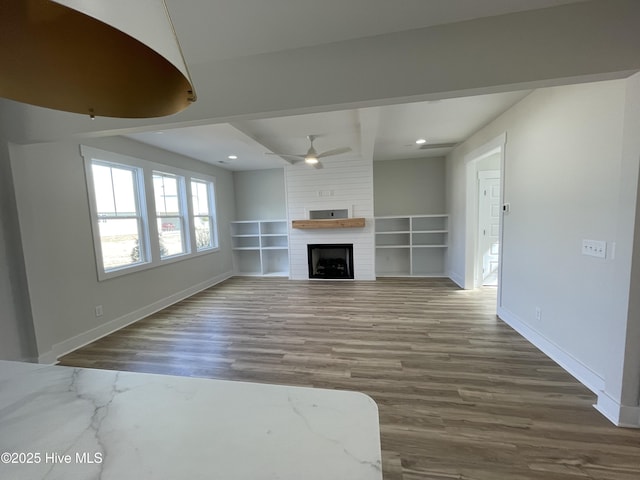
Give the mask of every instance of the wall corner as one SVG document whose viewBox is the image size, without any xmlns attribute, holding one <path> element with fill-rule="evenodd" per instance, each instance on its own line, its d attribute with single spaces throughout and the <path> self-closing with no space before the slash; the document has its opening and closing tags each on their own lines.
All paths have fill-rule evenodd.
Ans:
<svg viewBox="0 0 640 480">
<path fill-rule="evenodd" d="M 603 390 L 598 392 L 598 396 L 597 403 L 593 406 L 597 410 L 616 426 L 630 428 L 640 428 L 640 406 L 630 406 L 622 405 L 605 391 Z"/>
</svg>

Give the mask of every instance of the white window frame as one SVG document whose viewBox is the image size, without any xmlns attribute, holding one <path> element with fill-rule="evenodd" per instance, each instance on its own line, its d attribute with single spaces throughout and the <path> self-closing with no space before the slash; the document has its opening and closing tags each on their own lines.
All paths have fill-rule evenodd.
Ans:
<svg viewBox="0 0 640 480">
<path fill-rule="evenodd" d="M 101 281 L 120 276 L 219 251 L 217 221 L 215 177 L 149 161 L 138 158 L 81 145 L 80 150 L 84 161 L 88 198 L 98 280 Z M 102 256 L 102 246 L 99 231 L 99 224 L 92 171 L 93 163 L 117 166 L 137 171 L 139 212 L 142 224 L 139 242 L 146 261 L 105 271 Z M 185 245 L 186 253 L 161 258 L 157 221 L 160 216 L 156 215 L 153 181 L 154 173 L 171 175 L 183 178 L 182 198 L 182 212 L 185 229 Z M 212 220 L 212 234 L 216 244 L 210 248 L 197 250 L 194 219 L 192 203 L 191 180 L 205 182 L 210 185 L 209 191 L 210 213 Z"/>
<path fill-rule="evenodd" d="M 219 243 L 216 206 L 216 188 L 214 179 L 210 178 L 204 178 L 204 176 L 195 176 L 190 179 L 189 184 L 190 190 L 192 187 L 192 183 L 202 183 L 206 185 L 207 189 L 207 196 L 209 215 L 196 215 L 194 210 L 191 213 L 190 220 L 194 226 L 193 230 L 194 234 L 194 251 L 201 253 L 204 252 L 208 252 L 219 248 Z M 205 217 L 205 216 L 209 218 L 211 237 L 211 245 L 200 249 L 197 246 L 197 236 L 195 228 L 195 219 L 198 217 Z M 191 201 L 193 198 L 192 191 L 190 197 Z"/>
<path fill-rule="evenodd" d="M 160 259 L 164 263 L 172 259 L 190 254 L 192 250 L 191 245 L 191 230 L 188 215 L 188 209 L 187 205 L 188 201 L 186 197 L 186 182 L 184 176 L 174 173 L 167 172 L 165 168 L 165 171 L 155 170 L 152 171 L 152 176 L 156 176 L 171 177 L 175 179 L 177 184 L 177 199 L 179 210 L 178 215 L 170 215 L 158 214 L 158 207 L 155 203 L 156 194 L 155 191 L 155 184 L 152 177 L 152 185 L 151 188 L 153 190 L 154 202 L 155 207 L 153 213 L 156 219 L 156 229 L 157 227 L 157 219 L 172 218 L 178 217 L 181 225 L 182 239 L 184 252 L 179 253 L 162 257 L 159 244 Z M 160 242 L 160 231 L 158 231 L 158 242 Z"/>
</svg>

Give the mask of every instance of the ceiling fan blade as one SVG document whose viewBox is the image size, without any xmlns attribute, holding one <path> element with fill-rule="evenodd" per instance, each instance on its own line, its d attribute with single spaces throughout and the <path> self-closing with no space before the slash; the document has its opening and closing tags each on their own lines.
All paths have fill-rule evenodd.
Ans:
<svg viewBox="0 0 640 480">
<path fill-rule="evenodd" d="M 311 166 L 316 169 L 322 169 L 323 167 L 322 163 L 320 162 L 318 162 L 312 165 Z"/>
<path fill-rule="evenodd" d="M 289 164 L 292 165 L 296 165 L 304 161 L 301 159 L 290 159 L 286 158 L 283 156 L 281 156 L 282 160 L 283 160 Z"/>
<path fill-rule="evenodd" d="M 281 154 L 270 152 L 265 152 L 265 155 L 277 156 L 281 158 L 283 160 L 291 165 L 294 165 L 303 161 L 304 157 L 305 156 L 297 155 Z M 289 157 L 291 158 L 286 158 Z"/>
<path fill-rule="evenodd" d="M 317 155 L 317 158 L 321 158 L 331 156 L 337 155 L 349 152 L 352 150 L 350 147 L 342 147 L 344 148 L 339 148 L 331 150 L 321 153 Z"/>
<path fill-rule="evenodd" d="M 306 155 L 307 154 L 291 154 L 279 153 L 269 152 L 265 152 L 265 155 L 273 155 L 283 157 L 292 157 L 300 159 L 304 159 Z"/>
<path fill-rule="evenodd" d="M 448 148 L 452 148 L 458 145 L 458 142 L 453 142 L 449 143 L 427 144 L 420 145 L 419 149 L 422 150 L 437 149 Z"/>
</svg>

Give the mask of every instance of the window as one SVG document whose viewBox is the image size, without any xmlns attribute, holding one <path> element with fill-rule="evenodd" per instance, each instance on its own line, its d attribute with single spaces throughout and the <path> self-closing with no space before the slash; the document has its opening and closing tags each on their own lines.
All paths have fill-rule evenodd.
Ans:
<svg viewBox="0 0 640 480">
<path fill-rule="evenodd" d="M 215 204 L 214 178 L 203 175 L 85 146 L 80 147 L 84 158 L 98 274 L 101 280 L 216 251 L 218 244 Z"/>
<path fill-rule="evenodd" d="M 217 247 L 217 229 L 214 215 L 215 209 L 213 189 L 213 182 L 209 182 L 197 179 L 192 179 L 191 183 L 191 187 L 193 214 L 193 220 L 195 232 L 196 247 L 197 251 L 201 251 L 211 249 Z"/>
<path fill-rule="evenodd" d="M 95 161 L 92 165 L 92 173 L 95 197 L 95 209 L 97 218 L 100 254 L 104 271 L 108 272 L 121 268 L 146 262 L 148 258 L 144 232 L 144 221 L 140 208 L 140 194 L 141 173 L 139 169 L 132 167 L 111 164 Z"/>
<path fill-rule="evenodd" d="M 153 181 L 157 226 L 160 251 L 160 258 L 165 258 L 184 254 L 188 252 L 186 235 L 185 234 L 187 222 L 185 220 L 184 208 L 185 198 L 184 177 L 162 173 L 153 172 Z"/>
</svg>

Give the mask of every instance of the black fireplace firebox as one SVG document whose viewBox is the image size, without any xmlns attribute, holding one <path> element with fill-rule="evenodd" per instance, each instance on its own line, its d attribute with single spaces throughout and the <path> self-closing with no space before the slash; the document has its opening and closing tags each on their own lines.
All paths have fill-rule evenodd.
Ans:
<svg viewBox="0 0 640 480">
<path fill-rule="evenodd" d="M 308 255 L 309 279 L 354 279 L 353 264 L 353 244 L 307 244 Z"/>
</svg>

